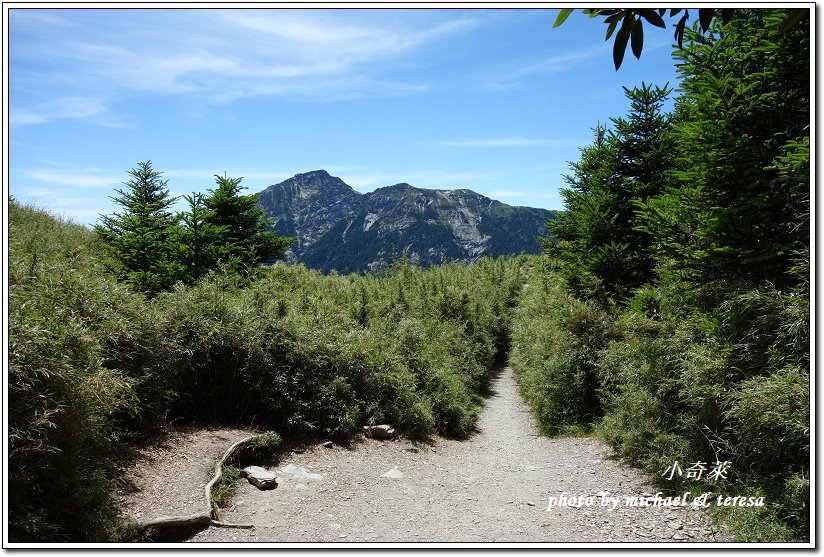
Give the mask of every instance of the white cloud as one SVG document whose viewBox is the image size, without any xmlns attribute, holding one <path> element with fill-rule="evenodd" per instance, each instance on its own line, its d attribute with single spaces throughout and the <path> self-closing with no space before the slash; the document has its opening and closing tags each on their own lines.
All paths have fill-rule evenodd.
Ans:
<svg viewBox="0 0 824 557">
<path fill-rule="evenodd" d="M 23 195 L 34 198 L 49 197 L 53 194 L 52 190 L 47 189 L 43 188 L 26 188 L 20 191 Z"/>
<path fill-rule="evenodd" d="M 609 55 L 610 46 L 603 43 L 596 46 L 572 52 L 554 55 L 524 64 L 517 68 L 498 73 L 492 78 L 488 79 L 484 85 L 487 89 L 496 90 L 506 90 L 518 87 L 525 81 L 537 75 L 550 75 L 572 70 L 579 70 L 590 63 Z"/>
<path fill-rule="evenodd" d="M 479 20 L 465 15 L 433 24 L 407 14 L 394 18 L 392 12 L 386 12 L 386 17 L 382 17 L 379 12 L 361 12 L 357 18 L 352 11 L 345 18 L 332 11 L 266 10 L 243 10 L 239 11 L 217 11 L 211 12 L 220 19 L 225 27 L 238 29 L 247 37 L 251 36 L 263 47 L 263 51 L 271 55 L 285 49 L 300 60 L 310 60 L 326 71 L 340 69 L 355 63 L 388 58 L 408 51 L 446 36 L 470 30 L 478 25 Z"/>
<path fill-rule="evenodd" d="M 105 102 L 102 98 L 65 97 L 52 100 L 48 102 L 41 103 L 27 109 L 21 109 L 15 106 L 10 106 L 9 113 L 9 126 L 17 126 L 43 124 L 59 120 L 74 120 L 85 121 L 106 127 L 123 127 L 123 122 L 109 112 Z"/>
<path fill-rule="evenodd" d="M 381 185 L 375 176 L 347 176 L 340 178 L 348 185 L 355 189 L 363 189 L 367 190 L 372 189 Z"/>
<path fill-rule="evenodd" d="M 60 207 L 76 207 L 82 205 L 86 205 L 93 204 L 95 200 L 90 200 L 86 198 L 68 197 L 59 197 L 54 199 L 55 204 Z"/>
<path fill-rule="evenodd" d="M 189 178 L 202 179 L 212 181 L 215 175 L 221 173 L 215 169 L 173 169 L 171 170 L 161 170 L 163 179 L 178 178 Z"/>
<path fill-rule="evenodd" d="M 70 27 L 74 25 L 70 20 L 47 12 L 29 9 L 18 9 L 11 12 L 11 19 L 15 24 L 32 25 L 40 26 L 44 25 L 66 27 Z"/>
<path fill-rule="evenodd" d="M 99 222 L 99 218 L 101 214 L 108 214 L 107 211 L 96 208 L 79 208 L 75 207 L 69 208 L 61 208 L 55 209 L 49 209 L 50 212 L 80 224 L 93 225 Z"/>
<path fill-rule="evenodd" d="M 347 184 L 358 190 L 369 191 L 378 187 L 390 186 L 399 183 L 408 183 L 415 187 L 426 189 L 447 189 L 474 188 L 474 184 L 498 180 L 502 178 L 499 174 L 467 173 L 433 170 L 411 170 L 407 172 L 388 173 L 379 171 L 369 171 L 330 167 L 327 169 L 332 175 L 337 175 Z"/>
<path fill-rule="evenodd" d="M 31 170 L 25 173 L 28 177 L 34 180 L 65 186 L 88 188 L 100 188 L 116 186 L 123 183 L 122 177 L 117 177 L 68 171 Z"/>
<path fill-rule="evenodd" d="M 38 112 L 27 110 L 19 110 L 9 109 L 9 124 L 11 127 L 46 123 L 53 119 L 43 112 Z"/>
<path fill-rule="evenodd" d="M 297 172 L 269 170 L 255 171 L 248 172 L 230 168 L 226 169 L 213 168 L 209 169 L 174 169 L 162 172 L 163 179 L 194 179 L 203 180 L 209 184 L 213 184 L 216 175 L 221 175 L 225 172 L 227 177 L 243 179 L 243 185 L 253 181 L 267 181 L 280 182 L 295 175 Z"/>
<path fill-rule="evenodd" d="M 92 22 L 81 10 L 52 19 L 47 12 L 11 17 L 11 83 L 25 93 L 11 95 L 16 101 L 11 108 L 12 123 L 19 126 L 71 119 L 87 121 L 99 125 L 121 125 L 109 112 L 116 100 L 138 93 L 189 96 L 206 103 L 222 103 L 245 97 L 278 96 L 299 100 L 327 100 L 412 95 L 430 90 L 431 83 L 391 77 L 404 57 L 439 40 L 473 29 L 480 21 L 461 13 L 435 18 L 429 13 L 368 10 L 342 13 L 338 10 L 192 10 L 119 10 L 103 13 Z"/>
</svg>

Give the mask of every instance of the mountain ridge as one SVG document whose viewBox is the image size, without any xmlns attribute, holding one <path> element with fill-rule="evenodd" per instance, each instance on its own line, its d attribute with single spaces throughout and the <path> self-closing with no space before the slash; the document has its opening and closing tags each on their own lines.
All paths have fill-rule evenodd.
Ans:
<svg viewBox="0 0 824 557">
<path fill-rule="evenodd" d="M 367 193 L 357 192 L 342 180 L 322 169 L 293 176 L 260 192 L 259 203 L 268 217 L 274 221 L 273 230 L 282 235 L 294 236 L 296 240 L 287 252 L 287 261 L 328 272 L 334 269 L 341 273 L 373 271 L 386 267 L 394 256 L 405 251 L 425 267 L 451 260 L 472 261 L 483 256 L 541 252 L 537 236 L 546 234 L 545 223 L 555 215 L 550 210 L 508 205 L 465 188 L 453 190 L 417 188 L 405 182 L 379 188 Z"/>
</svg>

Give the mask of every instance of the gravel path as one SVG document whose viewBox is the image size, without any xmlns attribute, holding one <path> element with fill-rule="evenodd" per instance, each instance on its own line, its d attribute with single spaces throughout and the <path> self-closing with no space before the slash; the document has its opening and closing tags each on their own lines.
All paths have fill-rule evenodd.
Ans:
<svg viewBox="0 0 824 557">
<path fill-rule="evenodd" d="M 726 541 L 704 512 L 695 509 L 625 506 L 623 497 L 657 493 L 640 471 L 609 458 L 610 448 L 590 438 L 551 439 L 539 436 L 530 413 L 519 395 L 511 368 L 504 368 L 496 378 L 476 435 L 465 441 L 437 439 L 428 444 L 401 439 L 382 441 L 360 438 L 349 447 L 316 445 L 301 453 L 287 453 L 269 467 L 282 470 L 288 465 L 321 477 L 297 477 L 281 472 L 277 489 L 262 492 L 242 480 L 229 508 L 222 511 L 221 520 L 255 525 L 250 530 L 207 529 L 191 537 L 190 542 L 590 542 L 691 542 Z M 549 498 L 564 493 L 568 496 L 593 496 L 592 506 L 547 509 Z M 598 494 L 607 491 L 622 498 L 614 510 L 600 505 Z M 177 482 L 166 480 L 167 487 Z"/>
</svg>

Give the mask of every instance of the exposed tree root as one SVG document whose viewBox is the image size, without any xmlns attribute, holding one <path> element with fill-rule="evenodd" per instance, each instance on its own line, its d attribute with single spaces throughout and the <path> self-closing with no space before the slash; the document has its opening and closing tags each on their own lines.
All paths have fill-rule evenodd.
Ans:
<svg viewBox="0 0 824 557">
<path fill-rule="evenodd" d="M 138 537 L 153 531 L 169 529 L 188 529 L 199 531 L 211 526 L 215 527 L 249 529 L 254 527 L 250 524 L 234 524 L 217 521 L 212 507 L 211 496 L 212 489 L 221 477 L 224 464 L 237 451 L 249 443 L 256 435 L 246 437 L 235 443 L 226 451 L 220 460 L 216 463 L 214 477 L 205 485 L 204 492 L 206 509 L 202 512 L 185 516 L 178 516 L 160 517 L 152 520 L 130 524 L 129 529 Z"/>
<path fill-rule="evenodd" d="M 143 532 L 165 528 L 185 528 L 201 526 L 204 528 L 209 526 L 212 519 L 211 512 L 198 513 L 186 516 L 165 516 L 150 520 L 130 525 L 138 534 Z"/>
<path fill-rule="evenodd" d="M 215 520 L 211 520 L 211 526 L 218 527 L 226 528 L 245 529 L 250 529 L 254 527 L 254 525 L 248 524 L 241 524 L 225 523 Z"/>
</svg>

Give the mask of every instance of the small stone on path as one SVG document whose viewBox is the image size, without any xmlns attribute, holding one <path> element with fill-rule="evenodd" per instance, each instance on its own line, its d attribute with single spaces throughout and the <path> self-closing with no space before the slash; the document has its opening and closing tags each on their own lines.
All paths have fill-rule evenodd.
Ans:
<svg viewBox="0 0 824 557">
<path fill-rule="evenodd" d="M 385 424 L 381 425 L 369 426 L 364 426 L 363 429 L 366 436 L 369 437 L 379 439 L 390 439 L 394 437 L 395 433 L 395 429 L 390 425 Z"/>
<path fill-rule="evenodd" d="M 258 466 L 250 466 L 245 468 L 241 472 L 242 476 L 246 477 L 251 484 L 261 490 L 268 490 L 277 487 L 276 475 L 270 471 Z"/>
<path fill-rule="evenodd" d="M 395 466 L 390 470 L 381 475 L 381 477 L 396 479 L 400 479 L 405 477 L 403 473 Z"/>
</svg>

